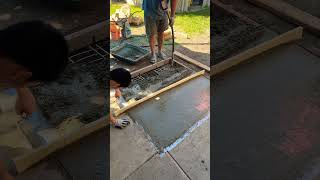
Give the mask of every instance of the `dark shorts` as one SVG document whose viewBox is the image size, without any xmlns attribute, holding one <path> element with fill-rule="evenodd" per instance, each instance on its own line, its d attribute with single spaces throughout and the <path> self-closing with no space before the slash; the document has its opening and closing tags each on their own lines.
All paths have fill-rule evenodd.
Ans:
<svg viewBox="0 0 320 180">
<path fill-rule="evenodd" d="M 165 15 L 163 18 L 156 18 L 156 19 L 149 16 L 145 17 L 145 25 L 146 33 L 148 37 L 152 36 L 160 32 L 163 32 L 167 30 L 168 28 L 169 22 L 168 24 L 168 19 Z"/>
</svg>

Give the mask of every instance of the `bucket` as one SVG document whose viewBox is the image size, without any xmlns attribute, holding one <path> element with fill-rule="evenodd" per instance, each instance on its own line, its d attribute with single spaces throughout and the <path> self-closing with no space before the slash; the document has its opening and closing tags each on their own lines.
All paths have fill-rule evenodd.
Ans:
<svg viewBox="0 0 320 180">
<path fill-rule="evenodd" d="M 119 40 L 120 38 L 121 32 L 120 27 L 113 22 L 110 22 L 110 31 L 111 39 L 114 40 Z"/>
</svg>

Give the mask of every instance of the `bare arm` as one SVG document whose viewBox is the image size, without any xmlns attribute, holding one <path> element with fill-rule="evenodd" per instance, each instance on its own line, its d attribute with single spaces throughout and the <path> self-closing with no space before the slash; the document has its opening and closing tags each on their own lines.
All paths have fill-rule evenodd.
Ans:
<svg viewBox="0 0 320 180">
<path fill-rule="evenodd" d="M 30 115 L 34 112 L 37 111 L 37 106 L 36 101 L 32 93 L 28 88 L 24 87 L 22 88 L 17 88 L 17 93 L 16 110 L 17 114 L 21 115 L 26 114 L 26 115 Z"/>
<path fill-rule="evenodd" d="M 177 0 L 171 0 L 171 17 L 174 17 L 175 16 L 176 8 Z"/>
</svg>

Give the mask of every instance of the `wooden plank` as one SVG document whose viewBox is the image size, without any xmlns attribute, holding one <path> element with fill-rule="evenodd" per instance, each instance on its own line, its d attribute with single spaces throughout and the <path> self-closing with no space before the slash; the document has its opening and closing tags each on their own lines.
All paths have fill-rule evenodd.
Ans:
<svg viewBox="0 0 320 180">
<path fill-rule="evenodd" d="M 170 62 L 170 57 L 169 59 L 163 60 L 151 65 L 145 67 L 132 72 L 131 71 L 131 76 L 134 77 L 135 77 L 142 74 L 157 68 L 167 64 Z"/>
<path fill-rule="evenodd" d="M 202 69 L 206 70 L 206 71 L 210 72 L 210 67 L 199 62 L 181 53 L 177 51 L 175 51 L 174 54 L 175 55 L 182 59 L 183 60 L 187 61 L 188 62 L 201 68 Z"/>
<path fill-rule="evenodd" d="M 90 134 L 107 126 L 109 122 L 106 117 L 102 118 L 84 126 L 77 130 L 78 131 L 73 132 L 66 136 L 58 139 L 51 143 L 38 148 L 31 151 L 23 155 L 13 159 L 13 162 L 15 166 L 17 173 L 21 173 L 33 165 L 37 163 L 52 153 L 70 144 L 75 142 L 80 139 Z"/>
<path fill-rule="evenodd" d="M 228 59 L 217 64 L 211 67 L 211 69 L 210 76 L 215 75 L 224 71 L 242 62 L 262 53 L 280 45 L 291 42 L 295 40 L 301 39 L 303 34 L 303 27 L 299 27 L 292 30 L 282 34 L 272 39 L 254 47 L 243 52 L 239 54 L 229 58 Z"/>
<path fill-rule="evenodd" d="M 277 15 L 287 19 L 299 25 L 303 26 L 318 35 L 320 35 L 320 18 L 318 18 L 312 15 L 293 6 L 287 3 L 282 0 L 250 0 L 248 1 L 267 10 Z"/>
<path fill-rule="evenodd" d="M 248 23 L 256 26 L 260 26 L 261 25 L 251 19 L 236 11 L 229 7 L 230 6 L 225 5 L 222 3 L 218 1 L 213 1 L 213 5 L 218 7 L 231 14 Z"/>
<path fill-rule="evenodd" d="M 202 70 L 183 79 L 168 86 L 156 92 L 152 93 L 145 97 L 137 101 L 136 101 L 129 105 L 115 112 L 115 116 L 118 116 L 130 109 L 152 98 L 157 96 L 162 93 L 178 86 L 188 81 L 197 77 L 205 74 L 205 72 L 206 71 Z"/>
<path fill-rule="evenodd" d="M 93 25 L 81 30 L 70 34 L 65 36 L 66 41 L 67 40 L 70 50 L 71 51 L 79 49 L 89 45 L 93 43 L 93 40 L 97 41 L 102 40 L 108 37 L 108 29 L 107 25 L 108 25 L 107 21 L 106 21 Z"/>
</svg>

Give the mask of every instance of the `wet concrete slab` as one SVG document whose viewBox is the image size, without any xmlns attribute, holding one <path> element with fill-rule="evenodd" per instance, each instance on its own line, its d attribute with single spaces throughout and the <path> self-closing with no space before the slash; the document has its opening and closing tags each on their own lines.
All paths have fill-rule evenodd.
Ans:
<svg viewBox="0 0 320 180">
<path fill-rule="evenodd" d="M 107 179 L 109 176 L 107 171 L 108 167 L 108 161 L 107 154 L 108 153 L 107 129 L 103 129 L 90 135 L 65 148 L 53 155 L 54 158 L 58 160 L 63 168 L 70 174 L 73 179 L 80 180 L 86 180 L 90 179 L 103 180 Z"/>
<path fill-rule="evenodd" d="M 153 179 L 160 180 L 188 180 L 188 178 L 175 162 L 169 155 L 166 155 L 162 158 L 157 155 L 156 155 L 136 171 L 127 178 L 125 179 L 128 180 L 155 180 Z"/>
<path fill-rule="evenodd" d="M 124 179 L 140 167 L 146 162 L 153 157 L 156 153 L 156 149 L 154 145 L 150 141 L 146 135 L 141 127 L 131 121 L 130 125 L 124 129 L 120 130 L 112 127 L 110 129 L 110 180 L 122 180 Z"/>
<path fill-rule="evenodd" d="M 319 143 L 320 137 L 320 98 L 319 94 L 320 84 L 320 59 L 294 44 L 291 44 L 274 49 L 254 58 L 252 62 L 248 62 L 214 78 L 211 83 L 215 85 L 212 89 L 213 101 L 214 126 L 212 126 L 213 136 L 212 144 L 214 148 L 213 177 L 217 179 L 245 179 L 249 180 L 262 179 L 296 179 L 305 173 L 305 168 L 313 159 L 320 156 L 320 147 Z"/>
<path fill-rule="evenodd" d="M 47 159 L 49 160 L 44 161 L 33 167 L 21 174 L 14 178 L 17 180 L 63 180 L 72 180 L 72 176 L 71 178 L 63 169 L 56 160 L 52 159 Z"/>
<path fill-rule="evenodd" d="M 159 97 L 149 100 L 129 111 L 130 116 L 142 126 L 147 134 L 150 136 L 152 141 L 157 147 L 161 151 L 173 143 L 185 133 L 190 127 L 203 118 L 209 113 L 210 99 L 210 81 L 204 77 L 198 77 L 187 82 L 177 87 L 163 93 L 159 95 Z"/>
<path fill-rule="evenodd" d="M 206 120 L 202 125 L 197 128 L 180 144 L 170 152 L 171 155 L 191 179 L 206 180 L 210 179 L 210 120 Z"/>
</svg>

